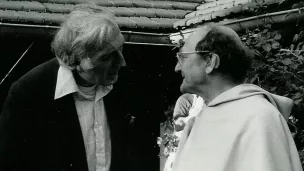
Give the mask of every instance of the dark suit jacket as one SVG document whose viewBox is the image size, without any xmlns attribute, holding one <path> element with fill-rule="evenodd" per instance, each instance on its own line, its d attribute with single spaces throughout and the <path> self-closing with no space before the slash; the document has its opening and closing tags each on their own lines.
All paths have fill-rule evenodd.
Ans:
<svg viewBox="0 0 304 171">
<path fill-rule="evenodd" d="M 79 170 L 84 171 L 88 170 L 87 165 L 85 149 L 81 129 L 72 94 L 54 101 L 54 96 L 59 65 L 56 59 L 53 59 L 33 69 L 22 77 L 12 85 L 3 108 L 0 120 L 0 171 L 7 171 L 16 170 L 24 171 L 28 170 L 35 171 L 43 171 L 47 170 L 54 171 L 58 171 Z M 126 117 L 127 113 L 123 90 L 123 88 L 119 88 L 119 81 L 114 86 L 113 90 L 104 98 L 104 101 L 111 133 L 112 152 L 111 167 L 110 171 L 128 170 L 128 161 L 126 153 L 126 144 L 128 127 Z"/>
</svg>

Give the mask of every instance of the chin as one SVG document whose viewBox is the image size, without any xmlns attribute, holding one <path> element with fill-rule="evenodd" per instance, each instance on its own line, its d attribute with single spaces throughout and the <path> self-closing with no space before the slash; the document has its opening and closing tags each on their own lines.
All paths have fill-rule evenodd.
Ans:
<svg viewBox="0 0 304 171">
<path fill-rule="evenodd" d="M 180 91 L 184 94 L 187 93 L 191 94 L 195 94 L 193 90 L 194 90 L 193 87 L 185 82 L 183 82 L 180 87 Z"/>
<path fill-rule="evenodd" d="M 184 94 L 184 93 L 188 93 L 187 88 L 184 84 L 183 82 L 180 87 L 180 91 Z"/>
<path fill-rule="evenodd" d="M 104 86 L 108 86 L 113 85 L 117 82 L 117 78 L 115 79 L 107 80 L 104 82 Z"/>
</svg>

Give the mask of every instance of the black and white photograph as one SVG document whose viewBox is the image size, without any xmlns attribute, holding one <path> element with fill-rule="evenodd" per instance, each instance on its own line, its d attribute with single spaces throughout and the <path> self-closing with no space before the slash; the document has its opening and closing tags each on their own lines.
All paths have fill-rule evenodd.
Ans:
<svg viewBox="0 0 304 171">
<path fill-rule="evenodd" d="M 303 171 L 304 161 L 304 1 L 300 0 L 0 0 L 0 171 Z"/>
</svg>

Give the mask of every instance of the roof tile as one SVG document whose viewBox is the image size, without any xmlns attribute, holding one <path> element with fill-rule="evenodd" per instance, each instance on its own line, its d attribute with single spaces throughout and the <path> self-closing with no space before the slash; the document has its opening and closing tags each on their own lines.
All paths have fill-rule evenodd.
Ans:
<svg viewBox="0 0 304 171">
<path fill-rule="evenodd" d="M 118 17 L 119 16 L 128 17 L 135 16 L 136 14 L 136 12 L 131 9 L 122 7 L 117 7 L 119 8 L 115 7 L 107 7 L 106 9 L 110 11 L 116 16 Z"/>
<path fill-rule="evenodd" d="M 103 0 L 101 1 L 96 1 L 96 5 L 108 7 L 113 6 L 113 3 L 109 0 Z"/>
<path fill-rule="evenodd" d="M 20 15 L 19 20 L 22 22 L 28 22 L 28 21 L 36 23 L 40 23 L 44 22 L 44 18 L 45 19 L 40 13 L 34 12 L 29 12 L 22 11 L 18 12 L 18 15 Z"/>
<path fill-rule="evenodd" d="M 157 9 L 153 9 L 156 13 L 157 17 L 162 18 L 180 18 L 180 19 L 184 18 L 184 17 L 188 12 L 189 11 L 179 10 L 173 10 Z"/>
<path fill-rule="evenodd" d="M 172 5 L 166 2 L 162 1 L 151 1 L 152 5 L 154 8 L 167 9 L 172 9 Z"/>
<path fill-rule="evenodd" d="M 30 2 L 24 1 L 19 3 L 23 4 L 21 5 L 23 6 L 23 10 L 28 11 L 34 11 L 45 12 L 46 10 L 45 6 L 38 2 Z"/>
<path fill-rule="evenodd" d="M 111 0 L 112 5 L 116 7 L 121 7 L 119 6 L 128 7 L 132 7 L 132 1 L 126 0 Z"/>
<path fill-rule="evenodd" d="M 74 7 L 74 5 L 68 4 L 56 4 L 48 3 L 44 3 L 42 4 L 46 7 L 46 11 L 52 13 L 69 13 Z"/>
<path fill-rule="evenodd" d="M 19 19 L 19 17 L 18 12 L 9 10 L 0 10 L 0 17 L 2 22 L 2 20 L 7 21 L 7 20 L 10 21 L 18 21 Z"/>
<path fill-rule="evenodd" d="M 129 18 L 137 23 L 137 28 L 148 28 L 157 29 L 159 28 L 159 24 L 155 22 L 148 18 L 144 17 L 131 17 Z"/>
<path fill-rule="evenodd" d="M 190 3 L 180 2 L 170 2 L 172 6 L 172 8 L 176 9 L 189 10 L 196 10 L 196 8 L 199 4 Z"/>
<path fill-rule="evenodd" d="M 151 18 L 151 20 L 157 23 L 158 23 L 159 27 L 164 28 L 171 28 L 173 27 L 173 23 L 178 20 L 173 20 L 166 18 Z"/>
<path fill-rule="evenodd" d="M 186 22 L 186 25 L 189 26 L 193 24 L 199 23 L 204 21 L 208 21 L 212 19 L 212 14 L 208 14 L 206 15 L 205 15 L 197 17 L 190 19 Z"/>
<path fill-rule="evenodd" d="M 153 7 L 153 2 L 144 1 L 134 0 L 132 2 L 132 7 L 138 7 L 149 8 L 153 8 L 154 6 Z"/>
<path fill-rule="evenodd" d="M 186 26 L 186 23 L 188 19 L 184 19 L 176 21 L 173 25 L 174 28 L 182 27 Z"/>
<path fill-rule="evenodd" d="M 146 17 L 150 17 L 148 18 L 155 17 L 156 17 L 156 13 L 153 9 L 145 8 L 128 8 L 134 11 L 136 16 L 141 17 L 141 16 Z"/>
<path fill-rule="evenodd" d="M 198 10 L 190 13 L 185 16 L 185 18 L 190 18 L 195 16 L 204 15 L 214 12 L 221 11 L 225 9 L 231 8 L 235 5 L 234 4 L 233 2 L 229 3 L 223 4 L 217 6 L 211 7 L 204 9 Z"/>
<path fill-rule="evenodd" d="M 49 3 L 64 4 L 75 4 L 75 1 L 71 0 L 42 0 L 45 2 Z"/>
<path fill-rule="evenodd" d="M 14 11 L 22 10 L 23 6 L 22 8 L 22 4 L 16 1 L 0 1 L 0 9 L 4 10 L 8 9 L 9 10 L 16 10 Z"/>
<path fill-rule="evenodd" d="M 157 29 L 159 28 L 172 29 L 173 23 L 184 18 L 186 14 L 192 12 L 201 2 L 201 0 L 169 0 L 165 1 L 161 0 L 93 0 L 105 10 L 114 13 L 116 16 L 120 27 L 133 28 L 142 28 Z M 61 23 L 65 19 L 66 15 L 71 12 L 75 5 L 86 1 L 88 0 L 21 0 L 17 1 L 13 0 L 6 1 L 0 0 L 0 20 L 4 20 L 16 22 L 24 22 L 57 25 Z"/>
<path fill-rule="evenodd" d="M 23 10 L 26 11 L 37 11 L 44 12 L 46 10 L 44 6 L 41 3 L 37 2 L 20 1 L 0 1 L 0 9 L 14 10 L 19 11 Z"/>
<path fill-rule="evenodd" d="M 197 3 L 201 3 L 205 1 L 208 1 L 206 0 L 163 0 L 166 1 L 171 1 L 182 2 L 186 2 Z M 149 1 L 159 1 L 157 0 L 146 0 Z"/>
<path fill-rule="evenodd" d="M 132 20 L 128 17 L 119 17 L 118 16 L 117 21 L 120 27 L 135 28 L 137 27 L 136 22 Z"/>
<path fill-rule="evenodd" d="M 44 17 L 44 22 L 47 24 L 60 24 L 66 19 L 66 15 L 60 14 L 56 14 L 44 13 L 40 13 L 40 15 Z"/>
</svg>

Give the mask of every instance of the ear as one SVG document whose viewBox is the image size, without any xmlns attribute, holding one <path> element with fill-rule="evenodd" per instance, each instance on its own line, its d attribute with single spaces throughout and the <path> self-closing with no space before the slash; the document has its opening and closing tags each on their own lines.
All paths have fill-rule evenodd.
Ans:
<svg viewBox="0 0 304 171">
<path fill-rule="evenodd" d="M 209 58 L 208 62 L 207 60 L 206 69 L 206 73 L 209 74 L 215 69 L 219 67 L 220 63 L 220 59 L 218 55 L 214 53 L 212 53 L 211 58 Z"/>
</svg>

